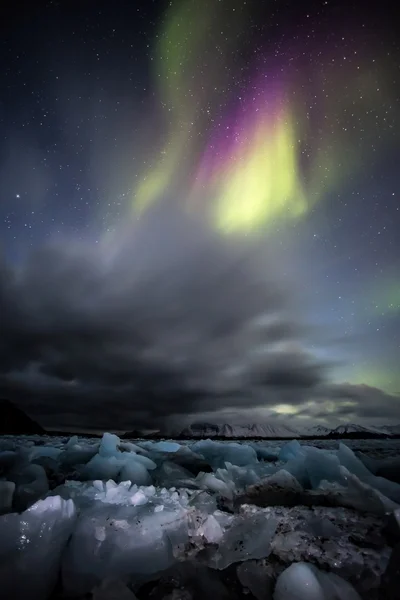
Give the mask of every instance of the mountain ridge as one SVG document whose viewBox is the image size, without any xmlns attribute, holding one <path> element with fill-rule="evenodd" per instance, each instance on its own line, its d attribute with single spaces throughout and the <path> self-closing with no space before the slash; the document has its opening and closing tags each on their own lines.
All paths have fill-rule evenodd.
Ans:
<svg viewBox="0 0 400 600">
<path fill-rule="evenodd" d="M 352 423 L 342 424 L 334 428 L 327 427 L 322 425 L 316 425 L 301 431 L 295 429 L 286 425 L 273 423 L 251 424 L 242 425 L 201 423 L 193 423 L 182 430 L 178 435 L 180 439 L 214 438 L 223 439 L 244 439 L 248 438 L 273 439 L 288 439 L 299 438 L 308 439 L 312 438 L 329 439 L 334 439 L 343 437 L 364 438 L 384 438 L 400 436 L 400 425 L 391 425 L 379 427 L 369 427 Z"/>
</svg>

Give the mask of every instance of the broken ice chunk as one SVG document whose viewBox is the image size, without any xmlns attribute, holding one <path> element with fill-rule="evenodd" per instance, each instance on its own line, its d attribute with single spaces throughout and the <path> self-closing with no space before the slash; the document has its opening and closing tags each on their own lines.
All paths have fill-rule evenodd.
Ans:
<svg viewBox="0 0 400 600">
<path fill-rule="evenodd" d="M 305 465 L 312 488 L 316 490 L 322 480 L 330 481 L 334 481 L 341 484 L 343 480 L 340 470 L 340 461 L 337 456 L 317 448 L 308 447 L 305 458 Z"/>
<path fill-rule="evenodd" d="M 145 466 L 139 462 L 130 458 L 124 465 L 121 470 L 119 476 L 119 481 L 126 481 L 128 480 L 138 485 L 142 485 L 146 486 L 151 484 L 151 478 Z"/>
<path fill-rule="evenodd" d="M 342 443 L 339 444 L 339 449 L 337 453 L 338 458 L 341 464 L 350 472 L 357 476 L 359 479 L 363 479 L 365 477 L 370 477 L 372 474 L 362 462 L 361 460 L 356 457 L 352 450 Z"/>
<path fill-rule="evenodd" d="M 233 486 L 230 486 L 225 482 L 215 477 L 215 475 L 211 473 L 200 473 L 195 480 L 202 489 L 208 489 L 217 493 L 231 500 L 233 497 Z"/>
<path fill-rule="evenodd" d="M 294 563 L 289 567 L 278 577 L 273 596 L 274 600 L 361 600 L 360 596 L 348 582 L 336 575 L 322 572 L 313 565 L 302 562 Z"/>
<path fill-rule="evenodd" d="M 34 464 L 29 464 L 13 471 L 7 477 L 16 484 L 16 490 L 14 496 L 14 500 L 17 510 L 21 511 L 26 509 L 49 491 L 49 486 L 46 472 L 42 466 Z"/>
<path fill-rule="evenodd" d="M 118 452 L 118 446 L 120 442 L 120 438 L 114 434 L 113 434 L 107 432 L 103 434 L 103 436 L 100 445 L 99 451 L 99 455 L 103 457 L 108 457 L 115 456 Z"/>
<path fill-rule="evenodd" d="M 254 559 L 266 558 L 271 553 L 271 542 L 276 531 L 277 525 L 277 521 L 274 517 L 270 517 L 263 513 L 253 513 L 245 517 L 241 516 L 234 519 L 230 527 L 225 531 L 217 549 L 210 558 L 209 562 L 209 566 L 218 570 L 222 570 L 234 563 Z"/>
<path fill-rule="evenodd" d="M 292 440 L 284 445 L 281 449 L 279 453 L 279 460 L 285 462 L 291 459 L 298 458 L 299 456 L 303 457 L 305 454 L 300 444 L 297 440 Z"/>
<path fill-rule="evenodd" d="M 69 466 L 78 465 L 83 465 L 89 462 L 97 453 L 98 447 L 75 447 L 71 446 L 65 450 L 60 453 L 58 460 L 61 465 Z"/>
<path fill-rule="evenodd" d="M 166 506 L 159 512 L 154 512 L 154 506 L 147 504 L 143 506 L 97 506 L 81 514 L 63 558 L 62 573 L 63 584 L 67 595 L 83 595 L 91 591 L 93 587 L 106 577 L 110 577 L 134 582 L 142 576 L 156 573 L 169 567 L 175 562 L 174 547 L 177 543 L 184 544 L 188 541 L 187 512 L 175 501 L 173 509 Z"/>
<path fill-rule="evenodd" d="M 223 531 L 220 525 L 213 515 L 209 515 L 204 523 L 202 524 L 198 530 L 198 534 L 202 536 L 210 543 L 218 543 L 223 536 Z"/>
<path fill-rule="evenodd" d="M 15 483 L 10 481 L 0 481 L 0 514 L 12 511 L 12 507 L 13 497 L 15 489 Z"/>
<path fill-rule="evenodd" d="M 251 446 L 232 442 L 230 443 L 225 443 L 209 440 L 202 440 L 195 443 L 191 448 L 195 452 L 203 456 L 215 469 L 220 468 L 224 468 L 226 462 L 236 465 L 244 467 L 253 463 L 257 463 L 257 455 L 255 450 Z"/>
<path fill-rule="evenodd" d="M 0 517 L 0 566 L 1 598 L 5 600 L 13 600 L 19 598 L 23 598 L 31 600 L 44 600 L 49 597 L 57 581 L 62 553 L 75 523 L 76 513 L 73 500 L 63 501 L 58 495 L 39 501 L 21 514 L 13 513 Z"/>
<path fill-rule="evenodd" d="M 112 479 L 116 480 L 125 462 L 116 456 L 104 456 L 97 453 L 85 466 L 82 471 L 82 477 L 90 480 L 99 479 L 105 480 Z"/>
<path fill-rule="evenodd" d="M 62 451 L 61 449 L 50 446 L 34 446 L 30 452 L 30 460 L 32 461 L 40 457 L 48 457 L 56 459 L 58 458 Z"/>
<path fill-rule="evenodd" d="M 144 448 L 153 452 L 157 452 L 174 453 L 179 451 L 181 447 L 178 443 L 170 441 L 160 441 L 158 442 L 141 442 L 140 445 Z"/>
</svg>

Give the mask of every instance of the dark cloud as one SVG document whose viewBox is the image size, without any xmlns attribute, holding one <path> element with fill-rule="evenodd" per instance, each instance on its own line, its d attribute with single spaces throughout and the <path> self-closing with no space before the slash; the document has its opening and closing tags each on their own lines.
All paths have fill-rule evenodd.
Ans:
<svg viewBox="0 0 400 600">
<path fill-rule="evenodd" d="M 51 245 L 31 254 L 25 263 L 14 269 L 3 261 L 0 272 L 0 307 L 3 323 L 0 345 L 0 364 L 3 392 L 23 400 L 38 415 L 57 424 L 57 415 L 76 415 L 77 422 L 88 425 L 95 422 L 115 428 L 131 427 L 138 422 L 159 422 L 176 415 L 198 413 L 230 407 L 267 405 L 284 401 L 300 402 L 322 380 L 325 367 L 303 349 L 304 326 L 297 323 L 292 304 L 292 296 L 279 280 L 265 247 L 223 239 L 202 226 L 175 212 L 162 210 L 151 213 L 115 240 L 89 247 L 70 240 L 63 245 Z"/>
<path fill-rule="evenodd" d="M 329 397 L 336 402 L 335 409 L 335 413 L 342 415 L 350 415 L 357 419 L 388 419 L 393 418 L 398 420 L 400 415 L 400 395 L 390 394 L 378 388 L 364 384 L 355 384 L 345 383 L 343 384 L 333 385 L 328 388 Z"/>
</svg>

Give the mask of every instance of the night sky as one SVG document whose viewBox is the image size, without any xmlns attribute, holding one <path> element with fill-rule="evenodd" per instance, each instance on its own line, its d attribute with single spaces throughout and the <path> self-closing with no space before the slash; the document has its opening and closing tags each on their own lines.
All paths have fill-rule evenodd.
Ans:
<svg viewBox="0 0 400 600">
<path fill-rule="evenodd" d="M 400 201 L 399 168 L 400 54 L 394 15 L 383 1 L 371 10 L 362 2 L 227 0 L 61 1 L 13 3 L 1 9 L 0 171 L 0 395 L 13 399 L 46 427 L 67 428 L 127 429 L 186 425 L 190 421 L 257 422 L 270 419 L 299 424 L 354 422 L 372 425 L 400 422 Z"/>
</svg>

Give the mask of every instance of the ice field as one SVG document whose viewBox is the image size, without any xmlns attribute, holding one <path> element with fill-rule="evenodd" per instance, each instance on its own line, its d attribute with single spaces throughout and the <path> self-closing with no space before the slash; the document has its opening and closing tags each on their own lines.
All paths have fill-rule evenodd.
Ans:
<svg viewBox="0 0 400 600">
<path fill-rule="evenodd" d="M 122 440 L 106 432 L 101 439 L 9 436 L 0 437 L 0 595 L 2 599 L 93 598 L 100 600 L 156 599 L 181 600 L 244 598 L 262 600 L 392 600 L 400 598 L 399 564 L 400 555 L 400 440 L 301 442 L 297 440 L 265 442 L 175 441 Z"/>
</svg>

